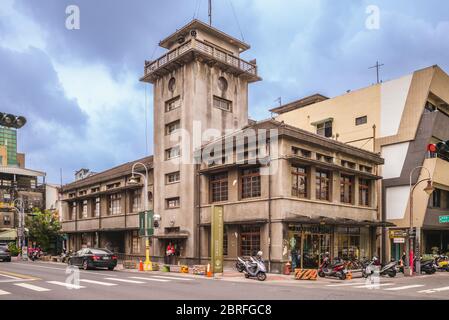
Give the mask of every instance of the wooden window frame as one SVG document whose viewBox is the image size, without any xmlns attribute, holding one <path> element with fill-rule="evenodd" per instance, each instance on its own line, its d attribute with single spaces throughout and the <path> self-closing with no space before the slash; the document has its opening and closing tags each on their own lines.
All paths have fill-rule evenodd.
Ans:
<svg viewBox="0 0 449 320">
<path fill-rule="evenodd" d="M 316 198 L 317 200 L 326 201 L 331 201 L 331 192 L 332 188 L 331 181 L 331 172 L 322 170 L 316 170 L 315 177 L 315 186 Z M 326 189 L 326 194 L 327 196 L 323 199 L 321 196 L 323 192 L 323 184 L 326 186 L 327 190 Z M 323 177 L 324 174 L 328 175 L 326 176 L 328 177 Z"/>
<path fill-rule="evenodd" d="M 309 197 L 308 178 L 309 168 L 304 166 L 293 165 L 291 166 L 292 186 L 291 193 L 293 197 L 301 198 L 306 199 Z M 304 180 L 304 192 L 301 192 L 299 186 L 300 181 L 302 177 Z M 303 172 L 299 171 L 303 169 Z M 295 189 L 295 185 L 299 187 L 297 187 Z"/>
<path fill-rule="evenodd" d="M 168 209 L 175 209 L 180 208 L 180 197 L 174 197 L 170 198 L 166 198 L 165 201 L 165 208 Z M 171 201 L 177 201 L 177 205 L 172 207 L 169 206 L 169 202 Z"/>
<path fill-rule="evenodd" d="M 215 202 L 219 202 L 228 201 L 228 194 L 229 190 L 228 183 L 228 172 L 222 172 L 210 176 L 209 182 L 210 202 L 215 203 Z"/>
<path fill-rule="evenodd" d="M 354 178 L 353 176 L 345 175 L 341 175 L 340 178 L 340 202 L 346 204 L 353 204 L 354 196 L 353 198 L 354 182 Z M 347 187 L 348 189 L 345 188 Z"/>
<path fill-rule="evenodd" d="M 261 181 L 260 168 L 252 168 L 250 169 L 245 169 L 241 170 L 240 185 L 241 183 L 241 198 L 243 199 L 256 198 L 261 196 Z M 258 185 L 258 188 L 255 188 L 255 185 Z M 245 173 L 246 170 L 249 173 Z M 246 189 L 249 187 L 249 190 Z"/>
<path fill-rule="evenodd" d="M 371 181 L 367 179 L 359 178 L 359 205 L 362 206 L 368 207 L 371 206 Z M 364 200 L 363 193 L 366 192 L 366 203 Z"/>
</svg>

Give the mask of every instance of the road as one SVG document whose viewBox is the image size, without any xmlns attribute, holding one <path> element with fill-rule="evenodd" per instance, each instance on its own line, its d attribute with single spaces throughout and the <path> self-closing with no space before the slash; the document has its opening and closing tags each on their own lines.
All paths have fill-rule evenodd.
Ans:
<svg viewBox="0 0 449 320">
<path fill-rule="evenodd" d="M 433 275 L 408 278 L 399 276 L 393 279 L 381 277 L 379 285 L 366 285 L 365 279 L 356 279 L 345 281 L 330 279 L 319 279 L 315 281 L 271 281 L 261 282 L 241 277 L 214 279 L 202 277 L 168 273 L 148 273 L 124 271 L 92 270 L 79 270 L 79 282 L 69 281 L 67 287 L 66 280 L 75 278 L 73 272 L 66 273 L 67 267 L 63 264 L 39 262 L 29 262 L 18 261 L 9 263 L 0 263 L 0 300 L 42 299 L 46 300 L 63 299 L 75 300 L 82 299 L 121 299 L 208 300 L 249 299 L 260 300 L 264 299 L 277 300 L 327 300 L 350 299 L 374 300 L 383 299 L 449 299 L 449 272 L 441 272 Z"/>
</svg>

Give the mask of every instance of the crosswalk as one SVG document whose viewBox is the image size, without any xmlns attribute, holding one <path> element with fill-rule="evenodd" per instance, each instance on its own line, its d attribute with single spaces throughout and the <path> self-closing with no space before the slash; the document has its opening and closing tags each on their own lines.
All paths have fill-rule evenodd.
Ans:
<svg viewBox="0 0 449 320">
<path fill-rule="evenodd" d="M 445 291 L 449 291 L 449 286 L 443 287 L 432 288 L 421 290 L 417 289 L 422 289 L 427 285 L 423 284 L 416 284 L 402 285 L 395 283 L 391 282 L 381 283 L 371 283 L 368 281 L 366 282 L 343 283 L 335 284 L 329 284 L 325 287 L 337 287 L 335 288 L 341 287 L 345 288 L 364 289 L 372 290 L 375 289 L 385 291 L 394 292 L 398 292 L 406 290 L 412 290 L 417 293 L 424 294 L 430 294 Z"/>
<path fill-rule="evenodd" d="M 22 278 L 23 282 L 18 282 L 12 283 L 12 289 L 0 289 L 0 300 L 2 296 L 7 296 L 21 293 L 20 290 L 27 290 L 35 292 L 49 292 L 59 287 L 64 287 L 68 289 L 75 289 L 73 290 L 85 289 L 89 286 L 102 286 L 109 287 L 128 284 L 131 285 L 137 285 L 148 284 L 152 282 L 163 283 L 174 281 L 194 281 L 195 279 L 191 278 L 187 278 L 167 276 L 161 276 L 153 275 L 149 277 L 137 276 L 129 276 L 125 278 L 111 277 L 105 277 L 99 280 L 87 279 L 79 279 L 79 284 L 68 283 L 60 281 L 40 281 L 31 283 Z"/>
</svg>

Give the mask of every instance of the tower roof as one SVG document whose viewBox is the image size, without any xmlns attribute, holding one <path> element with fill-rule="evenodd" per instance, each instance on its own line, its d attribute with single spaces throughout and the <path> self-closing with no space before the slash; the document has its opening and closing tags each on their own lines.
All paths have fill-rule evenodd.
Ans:
<svg viewBox="0 0 449 320">
<path fill-rule="evenodd" d="M 242 52 L 249 49 L 250 45 L 231 36 L 199 20 L 195 19 L 176 31 L 161 41 L 160 40 L 159 46 L 168 49 L 172 44 L 176 42 L 179 36 L 185 34 L 192 29 L 201 30 L 214 36 L 239 48 L 241 53 Z"/>
</svg>

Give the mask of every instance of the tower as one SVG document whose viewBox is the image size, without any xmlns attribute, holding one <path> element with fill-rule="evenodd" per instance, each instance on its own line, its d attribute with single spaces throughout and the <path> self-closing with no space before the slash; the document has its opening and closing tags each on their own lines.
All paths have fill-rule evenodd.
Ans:
<svg viewBox="0 0 449 320">
<path fill-rule="evenodd" d="M 193 160 L 193 151 L 198 145 L 214 138 L 203 134 L 207 132 L 222 135 L 230 131 L 238 130 L 248 124 L 248 84 L 260 80 L 255 62 L 246 62 L 238 56 L 251 46 L 234 38 L 198 20 L 194 20 L 160 42 L 160 46 L 169 51 L 155 61 L 145 61 L 144 76 L 139 80 L 153 84 L 154 110 L 154 211 L 162 216 L 160 227 L 155 233 L 154 250 L 155 255 L 163 255 L 166 247 L 170 242 L 177 245 L 182 258 L 189 259 L 198 258 L 197 245 L 198 216 L 196 186 L 196 166 Z M 200 140 L 195 138 L 202 136 Z"/>
</svg>

